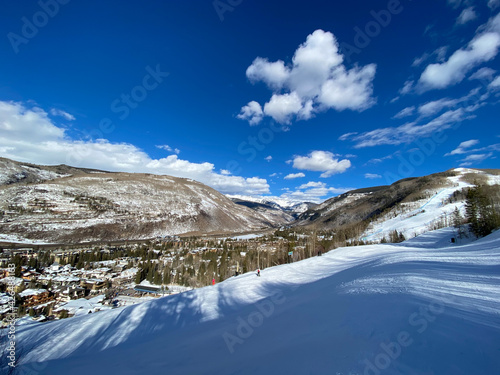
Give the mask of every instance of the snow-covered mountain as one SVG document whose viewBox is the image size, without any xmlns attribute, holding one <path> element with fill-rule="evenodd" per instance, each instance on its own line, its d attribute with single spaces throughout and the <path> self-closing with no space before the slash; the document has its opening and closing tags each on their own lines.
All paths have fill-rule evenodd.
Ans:
<svg viewBox="0 0 500 375">
<path fill-rule="evenodd" d="M 238 195 L 226 195 L 236 203 L 255 209 L 260 209 L 279 210 L 289 215 L 294 218 L 308 210 L 316 207 L 319 204 L 311 202 L 304 202 L 293 200 L 287 198 L 273 197 L 257 197 Z"/>
<path fill-rule="evenodd" d="M 43 375 L 76 374 L 116 374 L 125 375 L 155 373 L 183 374 L 418 374 L 460 375 L 497 373 L 500 366 L 500 275 L 500 230 L 478 241 L 461 245 L 448 242 L 454 230 L 449 228 L 427 234 L 398 245 L 383 244 L 335 249 L 322 256 L 262 270 L 260 278 L 253 272 L 234 277 L 216 285 L 154 300 L 137 305 L 49 323 L 18 327 L 16 334 L 17 372 Z M 2 373 L 7 373 L 7 361 L 2 361 Z"/>
<path fill-rule="evenodd" d="M 449 171 L 418 178 L 410 178 L 399 181 L 389 186 L 382 186 L 351 191 L 334 198 L 330 199 L 300 215 L 296 224 L 301 225 L 313 225 L 321 229 L 332 229 L 347 225 L 359 224 L 363 227 L 362 223 L 371 222 L 359 239 L 371 241 L 379 241 L 384 237 L 388 238 L 390 233 L 396 230 L 409 238 L 430 230 L 439 224 L 451 223 L 452 214 L 457 207 L 463 216 L 465 212 L 464 194 L 459 194 L 465 188 L 472 186 L 474 182 L 492 185 L 500 185 L 500 171 L 458 168 Z"/>
<path fill-rule="evenodd" d="M 18 183 L 33 183 L 46 181 L 69 176 L 90 173 L 97 173 L 103 171 L 81 168 L 75 168 L 64 165 L 52 166 L 40 166 L 28 163 L 23 163 L 0 157 L 0 186 Z"/>
<path fill-rule="evenodd" d="M 8 161 L 9 167 L 2 170 L 2 175 L 11 182 L 0 187 L 0 238 L 11 240 L 33 239 L 56 242 L 70 242 L 100 240 L 105 241 L 128 239 L 150 238 L 161 235 L 179 234 L 189 232 L 207 233 L 244 232 L 269 228 L 289 221 L 279 216 L 270 217 L 235 203 L 215 190 L 195 181 L 167 176 L 125 173 L 112 173 L 59 167 L 69 173 L 58 173 L 53 171 L 54 167 L 25 166 L 20 163 Z M 16 181 L 7 176 L 19 176 L 29 170 L 29 184 L 23 178 Z"/>
<path fill-rule="evenodd" d="M 202 184 L 188 179 L 143 174 L 117 173 L 60 166 L 38 166 L 0 158 L 0 240 L 13 241 L 35 240 L 49 242 L 104 241 L 149 238 L 158 236 L 191 232 L 195 234 L 247 232 L 286 225 L 314 226 L 318 229 L 335 229 L 348 225 L 359 225 L 360 239 L 377 242 L 396 229 L 409 238 L 428 230 L 457 208 L 463 213 L 464 209 L 463 197 L 452 200 L 458 191 L 469 186 L 476 180 L 483 183 L 500 184 L 500 174 L 498 170 L 485 171 L 461 168 L 424 177 L 404 179 L 391 185 L 353 190 L 319 204 L 272 197 L 225 196 Z"/>
</svg>

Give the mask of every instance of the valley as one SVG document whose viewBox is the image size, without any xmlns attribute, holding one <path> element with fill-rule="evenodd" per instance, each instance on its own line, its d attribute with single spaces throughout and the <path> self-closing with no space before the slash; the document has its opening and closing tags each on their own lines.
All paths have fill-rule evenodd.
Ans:
<svg viewBox="0 0 500 375">
<path fill-rule="evenodd" d="M 142 305 L 145 313 L 158 303 L 168 309 L 173 298 L 182 300 L 199 294 L 202 299 L 212 298 L 210 288 L 224 289 L 231 284 L 230 298 L 248 298 L 243 286 L 260 270 L 267 281 L 297 280 L 290 290 L 307 289 L 303 283 L 316 283 L 333 277 L 335 285 L 369 295 L 391 286 L 393 281 L 382 278 L 368 283 L 363 276 L 336 280 L 335 272 L 354 269 L 376 258 L 389 262 L 394 251 L 402 258 L 439 259 L 438 252 L 459 250 L 480 242 L 472 231 L 468 209 L 470 192 L 480 185 L 495 207 L 500 201 L 499 172 L 468 169 L 457 169 L 424 177 L 401 180 L 390 186 L 381 186 L 350 191 L 319 204 L 274 202 L 264 198 L 225 196 L 195 181 L 164 176 L 81 170 L 63 166 L 55 167 L 26 166 L 11 161 L 0 186 L 1 222 L 0 263 L 2 267 L 0 313 L 3 327 L 9 327 L 12 311 L 8 294 L 11 289 L 17 294 L 16 311 L 23 350 L 31 355 L 19 355 L 21 366 L 33 367 L 33 358 L 57 361 L 49 366 L 56 375 L 59 361 L 73 361 L 69 352 L 59 357 L 37 351 L 25 343 L 37 341 L 29 335 L 30 327 L 43 336 L 44 327 L 87 319 L 88 314 L 102 317 L 102 323 L 117 310 L 130 312 Z M 221 337 L 231 355 L 247 342 L 237 331 L 226 331 Z M 271 286 L 256 300 L 248 300 L 249 305 L 273 301 L 273 311 L 282 304 Z M 375 358 L 360 362 L 369 371 L 378 369 Z M 218 319 L 209 308 L 200 320 Z M 300 267 L 321 267 L 295 274 Z M 433 255 L 420 254 L 418 249 L 428 249 Z M 215 351 L 214 357 L 225 357 L 224 351 Z M 230 308 L 245 311 L 245 307 L 237 304 Z M 188 314 L 190 302 L 179 314 Z M 76 350 L 78 344 L 66 343 Z M 325 262 L 334 262 L 324 270 Z M 130 344 L 128 335 L 123 341 Z"/>
</svg>

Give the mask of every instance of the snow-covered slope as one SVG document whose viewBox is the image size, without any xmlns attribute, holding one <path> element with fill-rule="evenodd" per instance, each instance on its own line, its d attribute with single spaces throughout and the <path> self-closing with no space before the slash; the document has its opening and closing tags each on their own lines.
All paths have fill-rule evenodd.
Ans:
<svg viewBox="0 0 500 375">
<path fill-rule="evenodd" d="M 293 200 L 286 198 L 282 198 L 274 196 L 266 196 L 258 197 L 242 195 L 234 194 L 227 194 L 228 197 L 232 199 L 239 199 L 245 201 L 254 202 L 264 204 L 273 205 L 277 207 L 286 208 L 292 207 L 303 202 L 297 201 L 298 200 Z"/>
<path fill-rule="evenodd" d="M 100 240 L 105 241 L 128 239 L 150 238 L 160 235 L 179 234 L 189 232 L 238 232 L 265 229 L 288 221 L 279 217 L 270 218 L 246 207 L 234 204 L 231 200 L 213 189 L 195 181 L 167 176 L 121 173 L 85 173 L 36 183 L 0 186 L 0 238 L 12 239 L 14 235 L 21 236 L 28 239 L 58 242 L 70 242 Z"/>
<path fill-rule="evenodd" d="M 306 211 L 311 208 L 315 207 L 319 204 L 311 202 L 304 202 L 287 198 L 272 196 L 254 197 L 250 196 L 238 195 L 228 195 L 227 196 L 234 201 L 235 200 L 239 200 L 243 201 L 252 202 L 265 205 L 284 211 L 286 213 L 293 215 L 302 213 Z"/>
<path fill-rule="evenodd" d="M 340 248 L 318 257 L 263 270 L 260 277 L 250 273 L 231 278 L 217 285 L 158 299 L 138 305 L 50 323 L 20 327 L 16 335 L 20 362 L 17 371 L 40 374 L 118 374 L 122 375 L 154 373 L 169 374 L 419 374 L 497 374 L 500 367 L 500 231 L 471 244 L 438 246 L 449 233 L 442 231 L 422 236 L 418 244 L 380 245 Z"/>
<path fill-rule="evenodd" d="M 354 228 L 359 234 L 356 239 L 367 241 L 380 241 L 384 236 L 387 240 L 394 230 L 404 234 L 407 239 L 436 228 L 451 225 L 453 212 L 458 208 L 463 217 L 465 213 L 465 206 L 463 189 L 471 186 L 476 182 L 480 184 L 500 185 L 500 175 L 499 170 L 481 170 L 461 168 L 456 169 L 417 178 L 409 178 L 398 181 L 391 185 L 360 189 L 348 192 L 326 201 L 316 207 L 305 212 L 297 218 L 296 225 L 305 226 L 313 225 L 319 230 L 330 230 L 334 233 L 338 228 L 345 227 Z"/>
<path fill-rule="evenodd" d="M 3 185 L 12 184 L 22 182 L 40 182 L 48 180 L 52 180 L 58 178 L 68 176 L 68 174 L 60 173 L 31 165 L 27 165 L 4 158 L 0 158 L 0 186 Z"/>
<path fill-rule="evenodd" d="M 438 188 L 421 191 L 426 198 L 410 202 L 400 204 L 384 215 L 380 216 L 375 222 L 372 222 L 362 237 L 362 240 L 369 241 L 379 241 L 383 238 L 389 238 L 391 232 L 395 230 L 403 234 L 407 238 L 411 238 L 433 229 L 437 224 L 451 225 L 454 211 L 458 209 L 463 218 L 465 215 L 465 201 L 461 200 L 450 203 L 449 200 L 455 192 L 474 185 L 464 180 L 464 176 L 469 175 L 473 175 L 478 178 L 482 182 L 492 185 L 500 183 L 500 176 L 489 174 L 479 170 L 460 168 L 454 170 L 456 175 L 447 177 L 448 184 Z"/>
</svg>

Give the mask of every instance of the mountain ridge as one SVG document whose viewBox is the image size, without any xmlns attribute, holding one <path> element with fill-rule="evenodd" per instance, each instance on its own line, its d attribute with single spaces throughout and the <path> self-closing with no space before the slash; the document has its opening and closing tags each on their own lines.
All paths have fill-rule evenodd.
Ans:
<svg viewBox="0 0 500 375">
<path fill-rule="evenodd" d="M 267 217 L 265 213 L 260 213 L 234 203 L 224 195 L 209 187 L 190 179 L 137 173 L 112 172 L 66 167 L 36 167 L 3 159 L 0 168 L 3 183 L 0 187 L 0 233 L 7 239 L 19 236 L 25 239 L 30 239 L 64 243 L 81 241 L 137 239 L 190 232 L 221 232 L 236 233 L 252 230 L 268 229 L 289 221 L 284 217 Z M 74 171 L 73 175 L 58 173 L 54 171 Z"/>
<path fill-rule="evenodd" d="M 250 197 L 234 195 L 224 195 L 209 187 L 190 179 L 141 173 L 111 172 L 93 169 L 71 167 L 66 165 L 42 166 L 0 158 L 0 240 L 17 242 L 31 240 L 68 243 L 81 242 L 144 239 L 167 235 L 189 233 L 206 234 L 210 233 L 225 234 L 259 231 L 286 226 L 302 228 L 313 227 L 320 230 L 331 230 L 349 226 L 356 228 L 358 238 L 375 238 L 381 241 L 381 235 L 374 236 L 368 229 L 371 222 L 386 219 L 405 211 L 437 193 L 436 189 L 449 188 L 447 197 L 454 193 L 453 186 L 457 185 L 457 190 L 463 189 L 462 178 L 470 185 L 476 179 L 488 183 L 500 184 L 500 170 L 486 170 L 458 168 L 421 177 L 405 178 L 390 185 L 376 186 L 352 190 L 318 204 L 263 197 Z M 463 199 L 460 204 L 448 207 L 463 210 Z M 436 216 L 441 215 L 442 211 L 436 211 Z"/>
</svg>

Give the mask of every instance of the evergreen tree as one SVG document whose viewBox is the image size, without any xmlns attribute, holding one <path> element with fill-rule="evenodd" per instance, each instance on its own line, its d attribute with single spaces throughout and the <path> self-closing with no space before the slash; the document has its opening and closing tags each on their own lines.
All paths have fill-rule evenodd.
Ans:
<svg viewBox="0 0 500 375">
<path fill-rule="evenodd" d="M 400 231 L 399 236 L 398 242 L 404 242 L 406 239 L 403 233 L 401 232 Z"/>
<path fill-rule="evenodd" d="M 492 201 L 484 191 L 483 187 L 479 186 L 476 186 L 468 190 L 466 197 L 466 216 L 471 228 L 472 233 L 477 237 L 482 237 L 487 235 L 500 226 L 500 218 Z"/>
<path fill-rule="evenodd" d="M 169 268 L 167 267 L 165 267 L 163 271 L 163 284 L 170 284 L 171 280 L 171 272 Z"/>
<path fill-rule="evenodd" d="M 153 283 L 156 285 L 161 285 L 162 283 L 162 278 L 163 280 L 162 274 L 159 270 L 155 270 L 154 274 Z"/>
<path fill-rule="evenodd" d="M 135 282 L 136 284 L 140 284 L 142 281 L 143 280 L 142 275 L 142 271 L 140 270 L 138 270 L 137 274 L 136 272 Z"/>
</svg>

